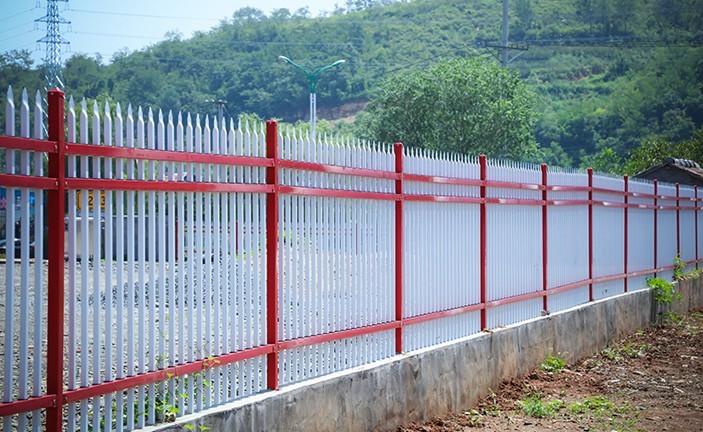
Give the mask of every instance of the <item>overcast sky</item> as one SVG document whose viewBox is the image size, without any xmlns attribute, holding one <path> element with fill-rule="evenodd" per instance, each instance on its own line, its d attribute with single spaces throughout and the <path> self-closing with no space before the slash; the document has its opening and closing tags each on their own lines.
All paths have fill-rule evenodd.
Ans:
<svg viewBox="0 0 703 432">
<path fill-rule="evenodd" d="M 62 17 L 71 22 L 70 26 L 61 25 L 61 34 L 71 45 L 62 45 L 63 61 L 75 53 L 92 55 L 99 54 L 108 62 L 114 53 L 123 49 L 136 50 L 158 42 L 170 31 L 180 32 L 184 38 L 190 37 L 194 31 L 207 31 L 225 18 L 229 19 L 234 11 L 243 7 L 251 6 L 262 10 L 266 13 L 279 8 L 287 8 L 292 12 L 300 8 L 308 7 L 312 16 L 317 16 L 322 11 L 332 11 L 336 4 L 344 4 L 344 0 L 186 0 L 182 1 L 166 0 L 121 0 L 113 2 L 90 0 L 59 1 L 59 9 Z M 45 45 L 35 42 L 46 35 L 46 23 L 34 21 L 47 15 L 47 0 L 0 0 L 0 54 L 15 49 L 27 49 L 33 52 L 33 58 L 37 63 L 45 57 Z"/>
</svg>

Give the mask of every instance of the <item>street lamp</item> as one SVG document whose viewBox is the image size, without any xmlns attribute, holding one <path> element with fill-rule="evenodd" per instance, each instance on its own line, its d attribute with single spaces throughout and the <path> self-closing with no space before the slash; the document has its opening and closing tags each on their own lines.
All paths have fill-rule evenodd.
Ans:
<svg viewBox="0 0 703 432">
<path fill-rule="evenodd" d="M 310 122 L 311 136 L 314 141 L 316 134 L 316 91 L 319 75 L 326 70 L 346 62 L 343 60 L 338 60 L 333 63 L 316 69 L 311 71 L 305 67 L 295 63 L 285 56 L 279 56 L 279 60 L 283 61 L 299 69 L 305 73 L 309 81 L 310 103 Z"/>
</svg>

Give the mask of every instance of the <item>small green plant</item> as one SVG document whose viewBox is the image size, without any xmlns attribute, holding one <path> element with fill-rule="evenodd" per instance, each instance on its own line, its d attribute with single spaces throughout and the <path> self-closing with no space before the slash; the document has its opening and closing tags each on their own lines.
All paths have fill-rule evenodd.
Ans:
<svg viewBox="0 0 703 432">
<path fill-rule="evenodd" d="M 602 355 L 612 361 L 617 362 L 621 361 L 622 357 L 616 348 L 608 347 L 602 351 Z"/>
<path fill-rule="evenodd" d="M 675 301 L 680 301 L 682 297 L 681 293 L 675 291 L 673 284 L 661 278 L 657 277 L 655 278 L 649 278 L 647 281 L 648 286 L 654 293 L 654 300 L 660 304 L 671 304 Z"/>
<path fill-rule="evenodd" d="M 606 358 L 617 363 L 627 357 L 631 358 L 635 358 L 643 356 L 645 352 L 651 348 L 648 344 L 638 344 L 628 341 L 626 344 L 619 347 L 608 347 L 600 353 Z"/>
<path fill-rule="evenodd" d="M 529 393 L 522 399 L 518 401 L 518 403 L 525 415 L 532 417 L 539 418 L 551 417 L 556 414 L 559 410 L 565 406 L 564 402 L 558 399 L 551 400 L 543 403 L 540 393 Z"/>
<path fill-rule="evenodd" d="M 681 260 L 680 255 L 677 254 L 674 259 L 673 280 L 676 281 L 683 279 L 684 273 L 684 271 L 686 264 Z"/>
<path fill-rule="evenodd" d="M 559 357 L 553 355 L 549 355 L 544 360 L 541 365 L 542 371 L 554 373 L 559 373 L 565 368 L 565 364 L 564 360 Z"/>
<path fill-rule="evenodd" d="M 495 416 L 499 416 L 501 412 L 500 409 L 497 396 L 493 390 L 489 387 L 489 393 L 488 397 L 491 401 L 482 406 L 483 411 L 487 415 L 495 417 Z"/>
<path fill-rule="evenodd" d="M 671 311 L 667 312 L 663 315 L 663 320 L 664 324 L 677 326 L 683 322 L 683 317 Z"/>
<path fill-rule="evenodd" d="M 586 414 L 588 413 L 597 416 L 611 416 L 614 414 L 625 414 L 630 407 L 624 405 L 620 406 L 615 404 L 604 396 L 597 395 L 585 398 L 580 401 L 575 402 L 567 406 L 568 411 L 575 415 Z"/>
<path fill-rule="evenodd" d="M 469 422 L 468 426 L 471 427 L 477 427 L 483 425 L 482 420 L 483 416 L 476 410 L 472 409 L 463 413 L 468 417 Z"/>
</svg>

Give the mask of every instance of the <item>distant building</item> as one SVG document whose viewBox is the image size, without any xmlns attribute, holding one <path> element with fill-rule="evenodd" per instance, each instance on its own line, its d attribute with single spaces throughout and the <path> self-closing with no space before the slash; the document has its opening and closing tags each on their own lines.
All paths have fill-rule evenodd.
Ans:
<svg viewBox="0 0 703 432">
<path fill-rule="evenodd" d="M 661 164 L 653 166 L 633 176 L 635 177 L 653 180 L 656 179 L 663 182 L 674 183 L 678 183 L 682 185 L 697 185 L 703 188 L 703 170 L 698 163 L 690 160 L 684 159 L 667 158 Z"/>
</svg>

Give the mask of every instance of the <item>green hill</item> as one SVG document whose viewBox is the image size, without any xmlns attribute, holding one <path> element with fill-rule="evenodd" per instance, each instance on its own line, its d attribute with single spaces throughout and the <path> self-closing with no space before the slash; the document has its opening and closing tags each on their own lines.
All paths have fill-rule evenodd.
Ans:
<svg viewBox="0 0 703 432">
<path fill-rule="evenodd" d="M 143 50 L 118 54 L 105 66 L 100 59 L 77 55 L 67 60 L 64 73 L 67 94 L 180 110 L 216 113 L 216 107 L 207 101 L 224 99 L 230 114 L 251 113 L 293 122 L 307 117 L 307 81 L 300 72 L 276 60 L 281 54 L 312 68 L 345 58 L 346 64 L 322 75 L 318 89 L 318 107 L 321 119 L 351 114 L 372 96 L 378 83 L 399 71 L 425 67 L 441 59 L 493 55 L 485 46 L 499 43 L 503 3 L 499 0 L 418 0 L 405 2 L 357 1 L 352 11 L 339 8 L 327 17 L 308 17 L 305 10 L 294 12 L 282 8 L 268 15 L 254 8 L 239 9 L 211 30 L 183 40 L 178 34 Z M 699 25 L 703 17 L 703 0 L 510 0 L 510 43 L 528 47 L 527 51 L 511 51 L 511 56 L 521 54 L 508 65 L 541 96 L 543 116 L 534 133 L 541 146 L 552 147 L 552 157 L 563 149 L 576 164 L 580 157 L 610 147 L 622 156 L 650 135 L 657 134 L 669 140 L 683 140 L 703 126 L 703 35 Z M 11 54 L 0 57 L 0 83 L 32 85 L 42 73 Z"/>
</svg>

